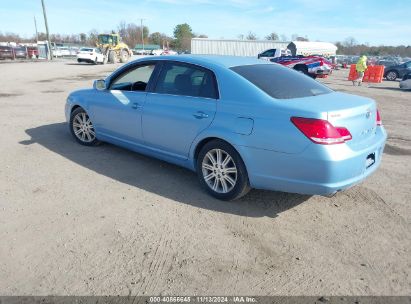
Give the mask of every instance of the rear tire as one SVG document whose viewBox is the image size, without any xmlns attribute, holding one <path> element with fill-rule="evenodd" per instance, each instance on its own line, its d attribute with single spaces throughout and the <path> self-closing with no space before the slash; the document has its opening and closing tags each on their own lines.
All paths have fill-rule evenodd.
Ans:
<svg viewBox="0 0 411 304">
<path fill-rule="evenodd" d="M 247 171 L 243 161 L 238 153 L 231 145 L 224 141 L 220 140 L 212 140 L 206 144 L 199 152 L 197 160 L 196 168 L 199 181 L 203 188 L 212 196 L 218 199 L 227 201 L 237 199 L 247 194 L 250 189 Z"/>
</svg>

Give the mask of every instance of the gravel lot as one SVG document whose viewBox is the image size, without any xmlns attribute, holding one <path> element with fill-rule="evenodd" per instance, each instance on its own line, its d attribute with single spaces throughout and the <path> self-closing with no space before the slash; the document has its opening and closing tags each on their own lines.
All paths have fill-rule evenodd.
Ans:
<svg viewBox="0 0 411 304">
<path fill-rule="evenodd" d="M 223 202 L 213 199 L 201 190 L 194 174 L 190 171 L 107 144 L 93 148 L 79 146 L 70 135 L 64 117 L 65 98 L 70 91 L 92 85 L 92 80 L 103 77 L 119 65 L 80 65 L 66 61 L 48 62 L 0 63 L 0 124 L 3 129 L 0 138 L 0 295 L 149 295 L 192 294 L 221 295 L 411 295 L 411 93 L 398 91 L 398 81 L 354 87 L 346 79 L 349 70 L 336 71 L 332 77 L 320 80 L 334 89 L 374 98 L 378 103 L 389 136 L 381 168 L 364 183 L 330 198 L 254 190 L 240 201 Z"/>
</svg>

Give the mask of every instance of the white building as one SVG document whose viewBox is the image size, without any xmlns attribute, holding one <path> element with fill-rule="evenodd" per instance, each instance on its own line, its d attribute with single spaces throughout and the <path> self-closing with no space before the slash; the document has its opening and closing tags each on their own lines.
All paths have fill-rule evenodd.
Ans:
<svg viewBox="0 0 411 304">
<path fill-rule="evenodd" d="M 286 49 L 289 43 L 290 42 L 271 41 L 263 40 L 265 41 L 253 40 L 234 40 L 199 38 L 193 38 L 191 41 L 191 53 L 194 54 L 221 55 L 248 56 L 257 57 L 257 55 L 265 50 L 270 49 L 277 48 L 282 49 Z"/>
</svg>

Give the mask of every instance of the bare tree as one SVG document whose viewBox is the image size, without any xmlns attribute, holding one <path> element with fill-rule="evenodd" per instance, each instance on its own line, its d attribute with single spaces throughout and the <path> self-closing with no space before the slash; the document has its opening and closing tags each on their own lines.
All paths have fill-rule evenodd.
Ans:
<svg viewBox="0 0 411 304">
<path fill-rule="evenodd" d="M 130 48 L 134 48 L 136 44 L 142 44 L 141 37 L 141 33 L 143 30 L 143 36 L 144 40 L 146 40 L 148 36 L 149 31 L 148 27 L 144 26 L 142 30 L 140 25 L 139 26 L 133 23 L 126 24 L 126 22 L 125 21 L 121 21 L 117 27 L 117 31 L 122 39 Z"/>
<path fill-rule="evenodd" d="M 247 35 L 246 38 L 248 40 L 257 40 L 258 38 L 256 34 L 250 31 Z"/>
<path fill-rule="evenodd" d="M 96 46 L 98 41 L 98 31 L 96 29 L 92 29 L 89 33 L 88 35 L 87 44 L 91 46 Z"/>
<path fill-rule="evenodd" d="M 274 40 L 279 40 L 279 37 L 277 33 L 273 32 L 271 33 L 264 38 L 267 40 L 271 40 L 276 41 Z"/>
<path fill-rule="evenodd" d="M 355 38 L 353 37 L 348 37 L 344 40 L 343 45 L 347 47 L 352 47 L 358 44 Z"/>
<path fill-rule="evenodd" d="M 306 35 L 306 37 L 297 36 L 299 37 L 295 37 L 297 38 L 294 40 L 299 41 L 309 41 L 309 40 Z"/>
</svg>

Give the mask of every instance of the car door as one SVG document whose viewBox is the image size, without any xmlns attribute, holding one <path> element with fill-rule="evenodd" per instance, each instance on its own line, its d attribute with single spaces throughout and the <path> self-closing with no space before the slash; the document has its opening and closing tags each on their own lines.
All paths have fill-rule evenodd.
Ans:
<svg viewBox="0 0 411 304">
<path fill-rule="evenodd" d="M 186 159 L 188 157 L 190 146 L 198 134 L 210 125 L 215 115 L 218 96 L 217 84 L 214 73 L 207 69 L 194 65 L 170 61 L 163 63 L 157 80 L 152 92 L 149 92 L 144 106 L 142 122 L 143 136 L 145 144 L 162 152 L 173 156 Z"/>
<path fill-rule="evenodd" d="M 142 108 L 144 104 L 146 97 L 148 85 L 153 74 L 156 65 L 155 62 L 151 62 L 132 66 L 116 75 L 107 82 L 108 89 L 101 91 L 97 91 L 98 96 L 90 102 L 90 105 L 93 122 L 97 132 L 101 134 L 115 139 L 129 142 L 140 143 L 142 139 L 141 120 Z"/>
</svg>

